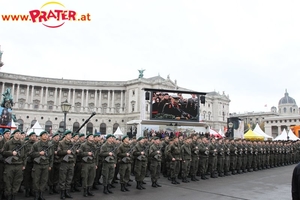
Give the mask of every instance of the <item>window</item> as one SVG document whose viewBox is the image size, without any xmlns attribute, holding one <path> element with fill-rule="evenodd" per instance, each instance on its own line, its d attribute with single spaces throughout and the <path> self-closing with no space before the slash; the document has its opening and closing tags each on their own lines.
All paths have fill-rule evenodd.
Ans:
<svg viewBox="0 0 300 200">
<path fill-rule="evenodd" d="M 292 113 L 292 107 L 290 107 L 290 113 Z"/>
<path fill-rule="evenodd" d="M 68 95 L 67 91 L 66 93 L 65 91 L 63 94 L 63 97 L 67 97 Z"/>
<path fill-rule="evenodd" d="M 40 91 L 39 90 L 35 90 L 35 95 L 39 95 L 40 93 Z"/>
<path fill-rule="evenodd" d="M 39 105 L 40 101 L 38 100 L 34 100 L 33 103 L 33 108 L 35 109 L 39 109 Z"/>
<path fill-rule="evenodd" d="M 116 122 L 113 126 L 113 133 L 115 133 L 115 132 L 119 126 L 118 122 L 117 124 Z"/>
<path fill-rule="evenodd" d="M 77 98 L 81 98 L 81 93 L 78 92 L 77 94 Z"/>
<path fill-rule="evenodd" d="M 103 104 L 102 105 L 102 112 L 104 115 L 107 111 L 107 104 L 105 103 Z M 101 131 L 100 130 L 100 132 L 101 132 Z"/>
<path fill-rule="evenodd" d="M 208 112 L 208 120 L 211 120 L 211 112 Z"/>
<path fill-rule="evenodd" d="M 47 104 L 48 110 L 53 110 L 54 102 L 52 101 L 48 101 Z"/>
<path fill-rule="evenodd" d="M 73 125 L 73 132 L 77 131 L 80 126 L 81 125 L 77 122 L 74 122 Z"/>
<path fill-rule="evenodd" d="M 100 126 L 100 132 L 101 134 L 106 135 L 106 124 L 105 123 L 101 123 Z"/>
<path fill-rule="evenodd" d="M 132 90 L 132 96 L 135 96 L 135 90 Z"/>
<path fill-rule="evenodd" d="M 210 108 L 210 104 L 208 104 L 208 108 Z"/>
<path fill-rule="evenodd" d="M 24 125 L 24 121 L 22 119 L 18 119 L 17 122 L 19 124 L 18 127 L 19 130 L 23 131 Z"/>
<path fill-rule="evenodd" d="M 24 109 L 25 105 L 25 99 L 19 99 L 19 103 L 18 106 L 20 109 Z"/>
<path fill-rule="evenodd" d="M 21 88 L 20 91 L 21 94 L 25 94 L 25 89 L 23 88 Z"/>
<path fill-rule="evenodd" d="M 75 102 L 75 110 L 76 112 L 80 112 L 81 107 L 81 103 L 77 102 L 76 104 Z"/>
<path fill-rule="evenodd" d="M 52 123 L 49 119 L 48 121 L 46 121 L 45 125 L 45 129 L 49 134 L 51 132 L 52 128 Z"/>
<path fill-rule="evenodd" d="M 94 103 L 89 103 L 88 107 L 89 105 L 89 112 L 93 112 L 94 110 L 94 106 L 95 108 Z"/>
<path fill-rule="evenodd" d="M 132 101 L 131 104 L 131 111 L 134 112 L 135 110 L 135 101 Z"/>
<path fill-rule="evenodd" d="M 90 121 L 87 125 L 86 132 L 86 134 L 93 133 L 93 125 Z"/>
<path fill-rule="evenodd" d="M 283 112 L 286 113 L 287 110 L 284 106 Z"/>
<path fill-rule="evenodd" d="M 94 94 L 90 94 L 90 98 L 94 98 L 96 96 Z"/>
<path fill-rule="evenodd" d="M 50 91 L 49 94 L 49 96 L 54 96 L 54 92 L 52 91 Z"/>
<path fill-rule="evenodd" d="M 115 111 L 116 113 L 120 113 L 120 104 L 118 103 L 116 104 L 115 105 Z"/>
<path fill-rule="evenodd" d="M 64 130 L 64 121 L 61 121 L 59 124 L 59 128 L 60 132 L 63 132 Z"/>
</svg>

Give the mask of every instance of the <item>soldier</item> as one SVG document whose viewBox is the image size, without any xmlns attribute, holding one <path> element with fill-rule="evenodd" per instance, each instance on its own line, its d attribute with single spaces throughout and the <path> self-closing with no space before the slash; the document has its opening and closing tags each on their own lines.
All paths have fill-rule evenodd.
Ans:
<svg viewBox="0 0 300 200">
<path fill-rule="evenodd" d="M 98 163 L 98 153 L 99 149 L 97 149 L 95 144 L 94 142 L 94 138 L 93 134 L 87 134 L 86 138 L 86 142 L 81 145 L 79 150 L 79 154 L 82 158 L 83 162 L 82 163 L 82 171 L 81 171 L 83 190 L 84 188 L 83 196 L 86 197 L 90 196 L 94 196 L 95 195 L 91 192 L 91 188 L 94 182 L 94 180 Z"/>
<path fill-rule="evenodd" d="M 4 145 L 8 140 L 9 142 L 10 135 L 11 133 L 9 129 L 7 129 L 1 134 L 3 134 L 3 138 L 0 142 L 0 199 L 4 199 L 4 189 L 5 184 L 3 179 L 5 166 L 4 161 L 3 152 L 2 150 Z"/>
<path fill-rule="evenodd" d="M 143 190 L 141 189 L 145 189 L 145 187 L 143 187 L 142 183 L 146 175 L 147 165 L 148 157 L 147 159 L 148 153 L 148 148 L 150 148 L 145 145 L 145 140 L 147 140 L 143 137 L 139 137 L 137 141 L 138 141 L 135 147 L 134 146 L 133 154 L 135 158 L 135 167 L 134 171 L 135 175 L 135 179 L 137 184 L 136 189 Z"/>
<path fill-rule="evenodd" d="M 149 151 L 150 169 L 151 175 L 152 187 L 157 188 L 162 186 L 156 182 L 158 181 L 160 175 L 161 165 L 162 156 L 161 149 L 162 148 L 160 139 L 158 137 L 154 137 L 153 141 L 154 141 L 152 145 L 150 147 Z"/>
<path fill-rule="evenodd" d="M 243 155 L 244 151 L 242 143 L 242 140 L 240 139 L 238 139 L 236 140 L 237 144 L 237 153 L 238 151 L 237 158 L 237 163 L 236 167 L 237 171 L 238 174 L 242 174 L 243 173 L 242 169 L 243 161 Z"/>
<path fill-rule="evenodd" d="M 171 180 L 171 175 L 170 164 L 172 159 L 169 155 L 168 152 L 170 148 L 173 144 L 174 143 L 173 139 L 170 139 L 168 144 L 165 148 L 164 154 L 165 158 L 166 172 L 168 174 L 166 174 L 168 178 L 168 180 Z"/>
<path fill-rule="evenodd" d="M 103 158 L 102 174 L 103 178 L 103 184 L 104 188 L 103 193 L 106 194 L 113 193 L 110 189 L 114 175 L 114 171 L 115 171 L 117 157 L 115 153 L 114 153 L 117 148 L 115 147 L 114 142 L 114 137 L 112 134 L 108 134 L 106 137 L 106 141 L 101 147 L 100 154 Z"/>
<path fill-rule="evenodd" d="M 215 142 L 215 138 L 211 138 L 211 142 L 208 148 L 209 150 L 209 169 L 211 176 L 211 178 L 218 178 L 217 171 L 217 144 Z"/>
<path fill-rule="evenodd" d="M 197 141 L 197 135 L 195 134 L 192 135 L 191 148 L 191 165 L 190 169 L 191 181 L 198 181 L 200 180 L 196 178 L 196 174 L 198 170 L 199 160 L 199 149 L 198 145 L 199 145 Z"/>
<path fill-rule="evenodd" d="M 186 183 L 190 182 L 187 179 L 187 177 L 189 173 L 190 169 L 190 165 L 192 157 L 191 145 L 192 139 L 190 138 L 186 138 L 183 145 L 181 147 L 182 166 L 182 182 Z"/>
<path fill-rule="evenodd" d="M 180 162 L 182 161 L 181 152 L 181 148 L 179 144 L 179 140 L 177 136 L 176 138 L 175 136 L 173 145 L 171 145 L 168 152 L 169 156 L 171 159 L 170 167 L 171 171 L 171 176 L 172 184 L 180 184 L 176 179 L 178 176 L 180 168 Z"/>
<path fill-rule="evenodd" d="M 98 158 L 97 158 L 98 160 L 97 164 L 98 163 L 96 171 L 96 173 L 93 185 L 93 189 L 98 190 L 97 186 L 96 185 L 100 184 L 100 180 L 102 167 L 102 157 L 100 155 L 100 150 L 103 143 L 103 141 L 101 137 L 100 138 L 100 134 L 94 134 L 94 141 L 97 149 L 99 149 Z"/>
<path fill-rule="evenodd" d="M 49 194 L 53 194 L 54 193 L 58 194 L 57 187 L 59 180 L 59 170 L 61 161 L 59 155 L 58 157 L 57 152 L 59 141 L 59 133 L 55 133 L 52 137 L 53 151 L 54 156 L 53 159 L 53 166 L 51 170 L 50 172 L 49 170 L 49 177 L 48 181 L 49 189 Z"/>
<path fill-rule="evenodd" d="M 231 142 L 230 149 L 230 169 L 233 175 L 235 175 L 237 172 L 236 168 L 237 164 L 237 157 L 238 153 L 237 150 L 237 146 L 234 139 L 232 139 L 234 138 L 230 139 L 230 144 Z"/>
<path fill-rule="evenodd" d="M 220 139 L 218 140 L 217 149 L 217 170 L 219 174 L 217 174 L 221 177 L 224 177 L 224 167 L 225 155 L 225 151 L 223 141 L 224 140 Z"/>
<path fill-rule="evenodd" d="M 43 193 L 46 188 L 46 187 L 48 180 L 48 175 L 53 165 L 53 157 L 52 146 L 50 142 L 48 142 L 48 134 L 45 130 L 40 133 L 40 141 L 36 142 L 32 147 L 30 154 L 30 156 L 33 160 L 34 164 L 33 165 L 32 171 L 33 183 L 33 188 L 35 192 L 35 200 L 40 200 L 38 199 L 44 200 Z"/>
<path fill-rule="evenodd" d="M 71 189 L 72 192 L 80 192 L 80 189 L 76 186 L 82 186 L 81 181 L 82 183 L 81 179 L 82 161 L 82 159 L 80 155 L 76 154 L 75 153 L 76 161 L 74 169 L 74 175 L 72 180 Z M 80 132 L 78 142 L 73 145 L 75 145 L 74 149 L 75 151 L 80 148 L 81 144 L 83 144 L 84 143 L 86 139 L 85 138 L 85 134 L 81 133 Z"/>
<path fill-rule="evenodd" d="M 169 136 L 165 136 L 163 141 L 162 144 L 162 150 L 161 148 L 162 158 L 161 165 L 162 169 L 161 170 L 164 177 L 167 177 L 167 166 L 166 166 L 167 164 L 165 154 L 166 147 L 169 143 Z"/>
<path fill-rule="evenodd" d="M 225 139 L 224 150 L 225 155 L 224 166 L 224 175 L 226 176 L 230 176 L 230 154 L 231 156 L 230 150 L 231 144 L 230 146 L 229 138 L 227 138 Z"/>
<path fill-rule="evenodd" d="M 131 148 L 135 146 L 137 142 L 136 137 L 137 136 L 133 136 L 130 144 Z M 134 175 L 134 171 L 135 161 L 133 158 L 131 165 L 131 175 Z"/>
<path fill-rule="evenodd" d="M 37 137 L 35 132 L 32 132 L 28 134 L 29 138 L 27 146 L 24 148 L 25 152 L 26 161 L 26 165 L 25 169 L 23 173 L 24 177 L 25 194 L 25 198 L 26 197 L 34 196 L 33 186 L 32 179 L 33 179 L 32 174 L 33 165 L 34 165 L 33 161 L 29 154 L 32 148 L 33 144 L 37 141 Z"/>
<path fill-rule="evenodd" d="M 241 145 L 243 150 L 242 157 L 242 165 L 241 170 L 245 173 L 249 172 L 248 171 L 247 169 L 248 155 L 248 147 L 247 142 L 244 138 Z"/>
<path fill-rule="evenodd" d="M 247 149 L 248 147 L 247 153 L 248 151 L 247 167 L 248 172 L 253 172 L 253 163 L 252 165 L 253 161 L 253 156 L 254 152 L 253 149 L 253 145 L 251 141 L 249 140 L 247 143 Z"/>
<path fill-rule="evenodd" d="M 8 200 L 10 200 L 15 199 L 15 195 L 16 195 L 23 179 L 23 174 L 22 172 L 25 168 L 24 163 L 25 156 L 25 152 L 24 148 L 26 144 L 23 143 L 25 142 L 20 141 L 21 135 L 21 131 L 17 128 L 13 133 L 13 138 L 5 143 L 3 147 L 3 155 L 6 159 L 5 160 L 6 164 L 5 165 L 4 179 L 5 185 L 5 192 L 7 199 Z"/>
<path fill-rule="evenodd" d="M 71 185 L 74 173 L 74 167 L 76 160 L 76 150 L 74 150 L 75 145 L 71 143 L 72 133 L 69 129 L 64 132 L 64 138 L 61 142 L 60 140 L 57 151 L 57 155 L 61 157 L 60 171 L 59 178 L 59 186 L 61 191 L 61 195 L 60 198 L 63 199 L 68 198 L 72 198 L 71 194 L 70 193 Z"/>
<path fill-rule="evenodd" d="M 206 137 L 202 137 L 201 143 L 199 143 L 199 161 L 199 169 L 202 181 L 203 180 L 209 179 L 206 175 L 208 168 L 209 151 L 209 147 L 208 140 Z"/>
<path fill-rule="evenodd" d="M 127 187 L 128 182 L 129 182 L 131 170 L 131 163 L 132 159 L 131 158 L 131 154 L 133 149 L 130 145 L 129 137 L 126 135 L 122 137 L 122 143 L 118 148 L 117 152 L 118 160 L 120 165 L 119 170 L 120 177 L 121 191 L 124 192 L 129 191 L 129 189 Z"/>
<path fill-rule="evenodd" d="M 254 152 L 253 157 L 253 170 L 256 171 L 258 170 L 258 153 L 259 149 L 258 148 L 257 143 L 255 140 L 253 143 L 253 154 Z"/>
</svg>

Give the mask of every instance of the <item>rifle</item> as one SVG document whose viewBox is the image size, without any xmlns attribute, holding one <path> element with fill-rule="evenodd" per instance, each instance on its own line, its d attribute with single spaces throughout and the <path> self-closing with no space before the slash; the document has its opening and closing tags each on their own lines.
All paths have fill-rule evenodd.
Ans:
<svg viewBox="0 0 300 200">
<path fill-rule="evenodd" d="M 154 157 L 157 161 L 161 161 L 161 156 L 162 158 L 161 152 L 161 148 L 163 147 L 160 147 L 158 151 L 160 151 L 160 153 L 155 155 Z"/>
<path fill-rule="evenodd" d="M 90 119 L 95 115 L 96 115 L 96 112 L 93 112 L 89 118 L 73 133 L 78 133 L 85 125 L 86 124 L 87 124 Z"/>
<path fill-rule="evenodd" d="M 94 158 L 91 156 L 86 156 L 81 159 L 85 162 L 87 162 L 89 158 L 91 160 Z M 92 154 L 95 155 L 96 151 L 100 149 L 102 147 L 100 146 L 98 147 L 97 147 L 92 150 Z"/>
<path fill-rule="evenodd" d="M 141 161 L 142 161 L 145 156 L 146 155 L 140 155 L 136 158 Z M 145 153 L 148 149 L 149 149 L 150 145 L 146 146 L 145 146 L 143 151 L 141 151 Z"/>
<path fill-rule="evenodd" d="M 74 148 L 77 150 L 80 145 L 80 143 L 78 142 L 76 143 L 75 143 L 71 146 L 72 147 L 67 150 L 73 151 Z M 73 155 L 68 154 L 63 157 L 63 161 L 68 162 L 69 162 L 69 158 L 73 158 Z"/>
<path fill-rule="evenodd" d="M 20 151 L 30 142 L 28 142 L 24 143 L 22 146 L 18 147 L 14 147 L 16 148 L 12 151 L 16 151 L 18 156 L 20 156 Z M 7 164 L 12 164 L 12 161 L 13 159 L 16 160 L 20 159 L 16 156 L 10 156 L 6 158 L 5 161 Z"/>
<path fill-rule="evenodd" d="M 40 156 L 36 158 L 34 158 L 34 162 L 37 162 L 35 163 L 40 164 L 41 159 L 46 160 L 46 157 L 48 157 L 48 150 L 53 146 L 55 145 L 53 144 L 50 145 L 42 151 L 46 152 L 45 153 L 44 156 Z"/>
<path fill-rule="evenodd" d="M 115 158 L 112 156 L 107 156 L 105 159 L 105 161 L 109 162 Z M 120 145 L 120 144 L 116 146 L 111 153 L 113 153 L 114 155 L 114 153 L 118 148 Z"/>
<path fill-rule="evenodd" d="M 128 162 L 130 159 L 130 157 L 126 157 L 128 156 L 124 157 L 121 159 L 124 163 L 128 163 Z M 134 146 L 126 153 L 131 154 L 135 146 Z"/>
</svg>

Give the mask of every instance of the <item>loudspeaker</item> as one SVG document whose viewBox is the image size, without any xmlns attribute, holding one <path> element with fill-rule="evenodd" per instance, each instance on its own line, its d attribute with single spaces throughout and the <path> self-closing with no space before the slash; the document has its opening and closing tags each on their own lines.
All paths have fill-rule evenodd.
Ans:
<svg viewBox="0 0 300 200">
<path fill-rule="evenodd" d="M 205 104 L 205 96 L 200 96 L 200 100 L 201 104 Z"/>
<path fill-rule="evenodd" d="M 150 92 L 146 92 L 145 95 L 145 100 L 150 100 Z"/>
</svg>

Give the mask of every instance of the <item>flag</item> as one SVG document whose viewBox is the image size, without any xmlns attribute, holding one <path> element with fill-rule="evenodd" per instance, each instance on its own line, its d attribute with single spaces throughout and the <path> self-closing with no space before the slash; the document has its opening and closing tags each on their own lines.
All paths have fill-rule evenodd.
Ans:
<svg viewBox="0 0 300 200">
<path fill-rule="evenodd" d="M 265 104 L 264 107 L 267 107 L 267 104 Z"/>
</svg>

